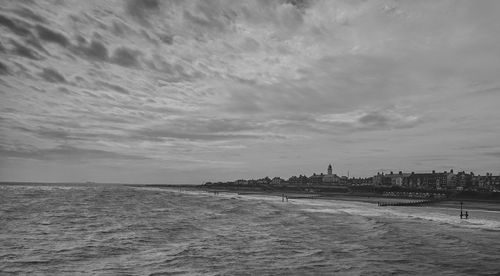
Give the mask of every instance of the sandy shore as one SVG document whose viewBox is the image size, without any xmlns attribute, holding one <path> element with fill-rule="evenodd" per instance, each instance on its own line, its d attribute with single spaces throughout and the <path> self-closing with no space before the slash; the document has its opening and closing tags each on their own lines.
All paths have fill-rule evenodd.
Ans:
<svg viewBox="0 0 500 276">
<path fill-rule="evenodd" d="M 224 189 L 218 189 L 215 191 L 226 193 L 245 195 L 260 195 L 275 196 L 281 198 L 283 194 L 288 196 L 289 200 L 298 199 L 303 199 L 307 198 L 312 199 L 330 200 L 351 201 L 376 204 L 379 202 L 411 202 L 423 200 L 423 199 L 394 198 L 389 197 L 362 195 L 338 194 L 298 193 L 271 192 L 255 191 L 239 191 Z M 500 211 L 500 202 L 481 200 L 462 200 L 464 208 L 477 209 L 495 211 Z M 461 200 L 450 199 L 437 202 L 427 206 L 432 208 L 434 206 L 444 208 L 459 208 Z M 207 189 L 204 191 L 211 192 L 216 190 Z"/>
<path fill-rule="evenodd" d="M 160 188 L 173 189 L 178 190 L 205 191 L 209 193 L 217 192 L 222 193 L 228 193 L 238 195 L 255 195 L 274 196 L 281 198 L 283 194 L 288 196 L 289 200 L 298 199 L 314 199 L 329 200 L 352 201 L 376 204 L 379 202 L 412 202 L 424 199 L 417 199 L 399 198 L 385 197 L 374 195 L 356 195 L 341 193 L 335 193 L 321 194 L 319 193 L 275 192 L 255 191 L 249 190 L 215 189 L 195 187 L 188 187 L 184 186 L 180 187 L 157 185 L 153 187 Z M 450 199 L 433 203 L 426 206 L 432 208 L 433 206 L 443 208 L 459 208 L 461 200 L 464 203 L 463 208 L 476 209 L 495 211 L 500 211 L 500 202 L 484 200 L 464 200 Z"/>
</svg>

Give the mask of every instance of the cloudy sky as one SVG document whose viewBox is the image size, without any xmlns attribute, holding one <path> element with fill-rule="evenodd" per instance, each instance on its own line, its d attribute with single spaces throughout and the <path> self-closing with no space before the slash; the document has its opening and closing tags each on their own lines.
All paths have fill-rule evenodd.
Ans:
<svg viewBox="0 0 500 276">
<path fill-rule="evenodd" d="M 147 183 L 196 183 L 211 181 L 320 173 L 332 162 L 337 175 L 369 176 L 381 171 L 472 170 L 477 173 L 500 172 L 500 1 L 396 0 L 224 1 L 187 1 L 136 0 L 122 1 L 0 0 L 0 181 L 81 181 Z"/>
</svg>

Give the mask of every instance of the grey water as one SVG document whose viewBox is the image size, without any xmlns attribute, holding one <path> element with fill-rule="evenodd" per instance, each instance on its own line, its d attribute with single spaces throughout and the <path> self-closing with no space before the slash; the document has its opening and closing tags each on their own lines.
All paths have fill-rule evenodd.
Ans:
<svg viewBox="0 0 500 276">
<path fill-rule="evenodd" d="M 466 221 L 458 218 L 456 210 L 451 208 L 378 207 L 372 203 L 332 200 L 292 200 L 282 203 L 280 198 L 269 196 L 243 196 L 221 193 L 217 196 L 199 191 L 184 191 L 144 187 L 85 185 L 0 185 L 0 275 L 256 275 L 469 275 L 500 275 L 500 215 L 498 211 L 474 210 L 472 218 Z"/>
</svg>

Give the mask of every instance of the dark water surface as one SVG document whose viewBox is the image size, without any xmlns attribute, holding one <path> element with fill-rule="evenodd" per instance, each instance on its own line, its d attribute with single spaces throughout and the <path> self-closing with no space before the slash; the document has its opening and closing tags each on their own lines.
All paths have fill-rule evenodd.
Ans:
<svg viewBox="0 0 500 276">
<path fill-rule="evenodd" d="M 280 198 L 261 196 L 211 195 L 200 192 L 180 192 L 176 190 L 114 186 L 29 185 L 19 186 L 0 185 L 0 274 L 83 275 L 274 275 L 335 275 L 500 275 L 500 211 L 471 211 L 472 219 L 459 221 L 455 208 L 378 207 L 373 204 L 357 202 L 314 200 L 293 200 L 283 203 Z"/>
</svg>

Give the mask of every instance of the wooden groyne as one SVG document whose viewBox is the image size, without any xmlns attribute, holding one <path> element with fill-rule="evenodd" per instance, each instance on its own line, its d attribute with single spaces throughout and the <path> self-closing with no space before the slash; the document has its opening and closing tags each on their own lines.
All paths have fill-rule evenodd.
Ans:
<svg viewBox="0 0 500 276">
<path fill-rule="evenodd" d="M 378 202 L 378 206 L 410 206 L 421 207 L 430 205 L 438 201 L 434 200 L 421 200 L 419 201 L 401 202 Z"/>
</svg>

